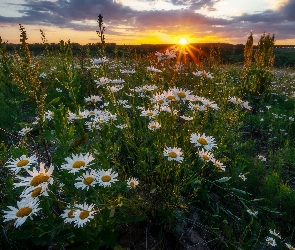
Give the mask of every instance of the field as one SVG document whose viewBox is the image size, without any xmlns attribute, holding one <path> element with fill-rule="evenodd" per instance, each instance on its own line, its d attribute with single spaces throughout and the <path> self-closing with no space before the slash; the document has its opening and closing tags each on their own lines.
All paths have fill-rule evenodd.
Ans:
<svg viewBox="0 0 295 250">
<path fill-rule="evenodd" d="M 129 51 L 119 58 L 115 51 L 112 56 L 105 53 L 103 39 L 95 57 L 86 49 L 81 50 L 77 55 L 73 55 L 70 42 L 61 41 L 57 50 L 49 50 L 45 42 L 43 55 L 32 56 L 26 41 L 26 34 L 23 29 L 21 47 L 13 53 L 7 53 L 5 42 L 0 44 L 0 141 L 0 209 L 0 249 L 231 249 L 294 249 L 295 175 L 295 89 L 295 69 L 273 69 L 273 40 L 267 35 L 263 35 L 254 54 L 250 36 L 245 46 L 243 65 L 222 64 L 217 54 L 213 53 L 201 62 L 192 60 L 182 46 L 144 55 Z"/>
</svg>

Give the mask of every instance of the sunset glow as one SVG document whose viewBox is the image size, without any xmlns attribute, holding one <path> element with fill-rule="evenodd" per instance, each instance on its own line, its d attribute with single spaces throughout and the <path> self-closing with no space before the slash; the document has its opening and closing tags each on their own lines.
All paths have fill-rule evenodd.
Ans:
<svg viewBox="0 0 295 250">
<path fill-rule="evenodd" d="M 180 44 L 182 45 L 186 45 L 187 44 L 187 40 L 185 38 L 181 38 L 179 41 Z"/>
</svg>

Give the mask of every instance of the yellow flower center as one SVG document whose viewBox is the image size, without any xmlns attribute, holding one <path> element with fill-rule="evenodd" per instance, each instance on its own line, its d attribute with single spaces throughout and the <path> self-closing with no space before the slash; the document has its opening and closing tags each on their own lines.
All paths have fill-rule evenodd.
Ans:
<svg viewBox="0 0 295 250">
<path fill-rule="evenodd" d="M 24 133 L 27 133 L 31 130 L 26 130 L 28 129 L 24 130 Z"/>
<path fill-rule="evenodd" d="M 29 160 L 28 160 L 24 159 L 26 160 L 20 160 L 17 164 L 16 163 L 17 167 L 22 167 L 26 166 L 29 162 Z"/>
<path fill-rule="evenodd" d="M 22 207 L 24 208 L 21 208 L 17 211 L 16 216 L 19 217 L 23 217 L 27 216 L 32 212 L 32 208 L 26 207 Z"/>
<path fill-rule="evenodd" d="M 109 182 L 111 180 L 111 176 L 107 175 L 104 176 L 100 179 L 104 182 Z"/>
<path fill-rule="evenodd" d="M 148 112 L 147 115 L 149 116 L 153 116 L 153 112 Z"/>
<path fill-rule="evenodd" d="M 222 166 L 218 163 L 215 163 L 215 166 L 219 168 Z"/>
<path fill-rule="evenodd" d="M 177 93 L 178 97 L 181 98 L 185 98 L 186 96 L 187 95 L 183 92 L 181 92 Z"/>
<path fill-rule="evenodd" d="M 177 154 L 174 152 L 170 152 L 168 155 L 170 156 L 168 157 L 175 158 L 177 157 Z"/>
<path fill-rule="evenodd" d="M 136 186 L 135 185 L 135 184 L 132 180 L 132 183 L 131 181 L 129 185 L 132 187 Z"/>
<path fill-rule="evenodd" d="M 147 88 L 142 88 L 142 91 L 145 91 L 143 92 L 147 91 Z"/>
<path fill-rule="evenodd" d="M 156 129 L 158 127 L 156 125 L 152 125 L 151 128 Z"/>
<path fill-rule="evenodd" d="M 74 168 L 79 168 L 85 166 L 85 162 L 83 161 L 79 161 L 81 160 L 74 162 L 72 166 Z"/>
<path fill-rule="evenodd" d="M 42 187 L 38 187 L 32 191 L 31 196 L 31 197 L 35 197 L 39 196 L 42 190 Z"/>
<path fill-rule="evenodd" d="M 89 212 L 87 211 L 82 211 L 79 216 L 79 218 L 83 220 L 84 219 L 88 217 L 89 216 Z"/>
<path fill-rule="evenodd" d="M 50 113 L 50 115 L 48 116 L 54 117 L 54 113 Z"/>
<path fill-rule="evenodd" d="M 83 118 L 83 116 L 79 114 L 75 116 L 77 117 L 75 118 Z"/>
<path fill-rule="evenodd" d="M 164 100 L 160 99 L 161 100 L 157 100 L 157 101 L 159 104 L 163 104 L 164 102 Z"/>
<path fill-rule="evenodd" d="M 33 178 L 30 183 L 32 187 L 33 186 L 37 186 L 42 183 L 45 182 L 47 182 L 50 177 L 42 173 L 34 177 Z"/>
<path fill-rule="evenodd" d="M 207 155 L 203 155 L 202 158 L 206 161 L 210 160 L 209 159 L 209 157 Z"/>
<path fill-rule="evenodd" d="M 90 185 L 94 180 L 94 178 L 90 176 L 88 177 L 86 177 L 83 182 L 85 185 Z"/>
<path fill-rule="evenodd" d="M 206 72 L 202 72 L 201 75 L 202 76 L 207 76 L 207 73 Z"/>
<path fill-rule="evenodd" d="M 193 108 L 196 112 L 197 111 L 199 110 L 199 106 L 193 106 Z"/>
<path fill-rule="evenodd" d="M 68 218 L 74 218 L 73 212 L 75 211 L 73 210 L 72 210 L 68 212 Z"/>
<path fill-rule="evenodd" d="M 200 144 L 204 145 L 208 145 L 208 143 L 206 139 L 204 138 L 198 138 L 198 140 L 197 140 Z"/>
<path fill-rule="evenodd" d="M 89 114 L 94 115 L 96 113 L 94 111 L 90 111 Z"/>
<path fill-rule="evenodd" d="M 175 96 L 169 95 L 171 96 L 167 96 L 167 99 L 171 101 L 171 100 L 175 100 L 176 99 Z"/>
</svg>

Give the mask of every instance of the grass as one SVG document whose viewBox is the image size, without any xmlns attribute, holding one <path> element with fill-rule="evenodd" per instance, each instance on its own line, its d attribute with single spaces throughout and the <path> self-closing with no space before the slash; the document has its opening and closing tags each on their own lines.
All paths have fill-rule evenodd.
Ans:
<svg viewBox="0 0 295 250">
<path fill-rule="evenodd" d="M 44 56 L 32 57 L 25 42 L 20 51 L 10 54 L 5 51 L 5 44 L 1 44 L 0 85 L 0 101 L 2 109 L 0 116 L 1 139 L 0 150 L 1 192 L 1 247 L 5 249 L 115 249 L 140 248 L 133 243 L 139 237 L 139 244 L 147 240 L 144 249 L 185 249 L 192 241 L 188 233 L 193 230 L 199 237 L 199 243 L 211 249 L 271 249 L 275 244 L 277 249 L 292 249 L 288 244 L 294 245 L 294 167 L 295 161 L 294 134 L 294 71 L 270 69 L 267 74 L 232 65 L 223 65 L 210 61 L 197 64 L 174 50 L 175 58 L 160 60 L 153 54 L 143 57 L 133 54 L 121 59 L 108 57 L 98 63 L 85 50 L 78 56 L 72 56 L 70 43 L 61 42 L 59 51 L 46 51 Z M 257 92 L 256 85 L 266 83 L 270 86 L 262 93 Z M 8 212 L 21 200 L 27 202 L 12 212 Z M 38 172 L 42 162 L 48 171 Z M 21 218 L 27 218 L 19 226 L 14 223 Z M 151 66 L 161 71 L 155 72 L 147 69 Z M 31 218 L 25 216 L 25 211 L 30 211 Z M 37 205 L 30 207 L 33 197 Z M 177 247 L 169 245 L 172 240 Z M 8 219 L 8 213 L 12 214 L 12 219 Z M 42 184 L 42 191 L 36 190 Z M 31 160 L 34 154 L 37 160 Z"/>
</svg>

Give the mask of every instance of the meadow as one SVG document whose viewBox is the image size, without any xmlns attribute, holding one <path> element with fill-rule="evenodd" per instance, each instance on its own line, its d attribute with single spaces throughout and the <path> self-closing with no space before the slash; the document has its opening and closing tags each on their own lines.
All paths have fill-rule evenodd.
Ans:
<svg viewBox="0 0 295 250">
<path fill-rule="evenodd" d="M 295 112 L 295 69 L 277 69 L 273 67 L 274 58 L 273 54 L 274 38 L 263 33 L 257 51 L 253 52 L 253 38 L 251 33 L 245 45 L 243 65 L 224 65 L 218 59 L 218 55 L 213 53 L 201 62 L 191 60 L 185 46 L 179 46 L 143 56 L 134 52 L 127 53 L 124 57 L 110 56 L 104 52 L 104 29 L 100 26 L 101 45 L 98 49 L 96 57 L 91 56 L 86 48 L 74 57 L 70 42 L 61 41 L 57 51 L 49 50 L 46 44 L 45 34 L 41 32 L 44 43 L 44 54 L 33 57 L 26 42 L 27 36 L 24 26 L 20 26 L 21 37 L 21 47 L 13 53 L 7 53 L 5 44 L 0 40 L 0 141 L 0 212 L 0 248 L 5 249 L 239 249 L 294 249 L 295 175 Z"/>
</svg>

